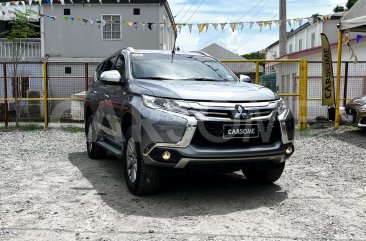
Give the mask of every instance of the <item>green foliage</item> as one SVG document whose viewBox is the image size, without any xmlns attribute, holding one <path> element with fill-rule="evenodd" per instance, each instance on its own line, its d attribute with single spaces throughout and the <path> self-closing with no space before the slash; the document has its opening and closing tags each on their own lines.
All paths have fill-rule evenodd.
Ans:
<svg viewBox="0 0 366 241">
<path fill-rule="evenodd" d="M 335 13 L 341 12 L 345 12 L 346 11 L 345 7 L 338 5 L 333 9 L 334 14 Z"/>
<path fill-rule="evenodd" d="M 346 3 L 346 8 L 349 10 L 357 1 L 358 0 L 348 0 L 347 5 Z"/>
<path fill-rule="evenodd" d="M 11 42 L 15 43 L 20 42 L 21 39 L 26 39 L 30 37 L 36 36 L 38 33 L 36 30 L 38 26 L 30 21 L 29 18 L 30 14 L 34 12 L 33 10 L 27 9 L 25 13 L 22 12 L 16 9 L 14 11 L 15 17 L 10 21 L 11 29 L 10 31 L 5 31 L 7 32 L 2 33 L 7 39 L 10 43 Z"/>
<path fill-rule="evenodd" d="M 21 124 L 23 125 L 18 125 L 18 127 L 14 126 L 4 127 L 0 127 L 0 131 L 3 132 L 21 131 L 32 131 L 43 130 L 43 127 L 41 125 L 35 124 Z"/>
<path fill-rule="evenodd" d="M 242 55 L 243 58 L 250 59 L 265 59 L 265 53 L 257 52 L 254 52 L 250 53 Z"/>
</svg>

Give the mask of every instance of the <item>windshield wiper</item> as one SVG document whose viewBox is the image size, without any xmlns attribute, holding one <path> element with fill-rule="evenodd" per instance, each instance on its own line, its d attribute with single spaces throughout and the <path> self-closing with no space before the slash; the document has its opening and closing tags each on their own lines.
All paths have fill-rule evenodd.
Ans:
<svg viewBox="0 0 366 241">
<path fill-rule="evenodd" d="M 140 77 L 137 79 L 146 79 L 149 80 L 147 79 L 154 80 L 173 80 L 175 79 L 160 77 Z"/>
<path fill-rule="evenodd" d="M 203 81 L 227 81 L 225 80 L 216 79 L 204 78 L 189 78 L 191 79 L 186 79 L 184 80 L 188 80 Z"/>
</svg>

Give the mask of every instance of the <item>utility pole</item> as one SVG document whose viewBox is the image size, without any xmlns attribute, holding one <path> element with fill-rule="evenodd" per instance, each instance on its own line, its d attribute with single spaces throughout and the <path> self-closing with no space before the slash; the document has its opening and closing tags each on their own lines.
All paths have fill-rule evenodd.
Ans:
<svg viewBox="0 0 366 241">
<path fill-rule="evenodd" d="M 279 8 L 280 22 L 279 41 L 279 57 L 285 56 L 284 55 L 288 52 L 286 51 L 287 45 L 287 34 L 286 27 L 287 23 L 286 18 L 286 0 L 279 0 Z"/>
</svg>

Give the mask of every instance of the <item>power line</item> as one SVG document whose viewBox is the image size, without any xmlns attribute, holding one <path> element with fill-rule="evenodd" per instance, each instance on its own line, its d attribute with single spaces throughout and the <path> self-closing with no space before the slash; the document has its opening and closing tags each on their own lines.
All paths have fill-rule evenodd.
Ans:
<svg viewBox="0 0 366 241">
<path fill-rule="evenodd" d="M 183 19 L 192 8 L 196 2 L 198 0 L 194 0 L 194 1 L 188 9 L 183 16 L 184 17 L 181 17 L 179 21 L 176 22 L 181 22 Z"/>
<path fill-rule="evenodd" d="M 191 19 L 200 8 L 205 1 L 206 0 L 203 0 L 199 5 L 197 8 L 192 14 L 186 21 L 187 22 Z"/>
<path fill-rule="evenodd" d="M 250 12 L 265 0 L 262 0 L 257 3 L 257 4 L 252 7 L 236 20 L 236 22 L 241 20 L 243 18 Z M 228 29 L 226 26 L 223 31 L 218 34 L 213 38 L 208 41 L 207 41 L 203 44 L 200 46 L 204 46 L 216 39 L 224 33 L 225 30 L 226 32 L 229 28 L 231 26 L 228 26 Z"/>
<path fill-rule="evenodd" d="M 191 0 L 187 0 L 183 6 L 174 17 L 175 19 L 180 13 L 186 6 L 189 2 Z"/>
</svg>

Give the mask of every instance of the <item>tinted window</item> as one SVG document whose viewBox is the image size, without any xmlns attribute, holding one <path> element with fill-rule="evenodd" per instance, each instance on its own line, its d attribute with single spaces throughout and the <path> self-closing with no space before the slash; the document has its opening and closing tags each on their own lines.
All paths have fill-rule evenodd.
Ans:
<svg viewBox="0 0 366 241">
<path fill-rule="evenodd" d="M 153 78 L 186 80 L 199 80 L 222 81 L 237 81 L 237 79 L 224 65 L 212 58 L 204 56 L 182 55 L 175 54 L 172 62 L 172 56 L 168 54 L 145 54 L 135 53 L 131 55 L 132 63 L 132 73 L 135 78 L 142 78 L 146 79 Z"/>
<path fill-rule="evenodd" d="M 103 72 L 106 71 L 112 70 L 116 61 L 118 56 L 114 56 L 114 57 L 109 58 L 111 59 L 106 60 L 104 65 L 103 66 L 102 70 Z"/>
</svg>

